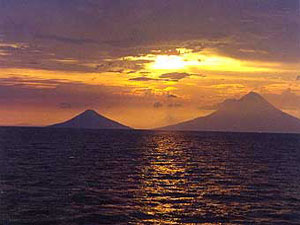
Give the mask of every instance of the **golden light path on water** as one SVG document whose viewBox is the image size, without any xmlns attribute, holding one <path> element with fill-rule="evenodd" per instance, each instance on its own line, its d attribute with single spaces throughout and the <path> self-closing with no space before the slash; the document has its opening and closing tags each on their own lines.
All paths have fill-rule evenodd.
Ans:
<svg viewBox="0 0 300 225">
<path fill-rule="evenodd" d="M 299 140 L 298 135 L 234 133 L 168 132 L 136 131 L 98 131 L 58 130 L 54 132 L 44 129 L 2 128 L 2 132 L 9 129 L 2 141 L 13 155 L 3 154 L 3 166 L 9 159 L 16 161 L 3 171 L 4 185 L 2 185 L 4 206 L 0 205 L 5 220 L 13 218 L 13 223 L 18 224 L 97 224 L 203 224 L 207 225 L 260 224 L 298 224 L 299 208 L 299 179 L 292 179 L 299 176 L 298 163 L 299 154 L 298 147 Z M 26 196 L 22 195 L 22 201 L 17 201 L 24 191 L 24 187 L 36 187 Z M 20 177 L 19 185 L 15 186 L 15 180 L 11 178 L 13 174 Z M 24 140 L 28 148 L 23 149 L 18 139 Z M 40 207 L 46 202 L 46 207 Z M 4 207 L 9 204 L 13 207 Z"/>
<path fill-rule="evenodd" d="M 185 136 L 179 134 L 166 134 L 158 135 L 151 139 L 148 144 L 156 147 L 150 152 L 146 152 L 143 159 L 146 162 L 141 169 L 142 173 L 140 175 L 141 181 L 138 199 L 142 207 L 137 209 L 147 215 L 154 216 L 161 219 L 148 218 L 141 223 L 148 222 L 152 224 L 181 224 L 180 218 L 186 218 L 185 224 L 195 224 L 192 220 L 203 221 L 201 224 L 210 225 L 225 224 L 223 223 L 206 223 L 205 221 L 219 220 L 224 220 L 236 211 L 241 211 L 246 210 L 249 206 L 230 202 L 219 201 L 213 198 L 215 196 L 221 196 L 229 198 L 232 196 L 238 196 L 241 191 L 246 188 L 242 185 L 233 183 L 234 178 L 228 174 L 231 169 L 230 162 L 226 161 L 217 161 L 214 157 L 213 146 L 205 146 L 203 158 L 186 149 L 196 147 Z M 215 215 L 215 218 L 207 218 L 207 214 Z M 227 155 L 223 158 L 232 157 Z"/>
</svg>

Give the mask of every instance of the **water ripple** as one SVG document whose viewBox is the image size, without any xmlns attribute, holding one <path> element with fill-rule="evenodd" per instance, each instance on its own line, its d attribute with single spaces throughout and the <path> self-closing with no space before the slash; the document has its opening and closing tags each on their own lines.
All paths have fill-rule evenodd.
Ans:
<svg viewBox="0 0 300 225">
<path fill-rule="evenodd" d="M 218 225 L 248 224 L 273 225 L 300 224 L 300 135 L 217 133 L 129 131 L 62 130 L 27 128 L 0 128 L 0 212 L 2 224 L 84 224 L 88 225 L 97 224 L 189 224 Z"/>
</svg>

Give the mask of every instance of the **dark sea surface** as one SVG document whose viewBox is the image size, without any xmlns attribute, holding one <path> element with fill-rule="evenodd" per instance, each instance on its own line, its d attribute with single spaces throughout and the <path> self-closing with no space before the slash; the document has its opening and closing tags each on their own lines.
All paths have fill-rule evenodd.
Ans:
<svg viewBox="0 0 300 225">
<path fill-rule="evenodd" d="M 67 225 L 126 224 L 196 224 L 215 225 L 248 224 L 273 225 L 300 224 L 300 135 L 290 134 L 205 133 L 197 132 L 116 131 L 27 128 L 0 128 L 0 224 L 29 224 L 38 225 L 63 224 Z"/>
</svg>

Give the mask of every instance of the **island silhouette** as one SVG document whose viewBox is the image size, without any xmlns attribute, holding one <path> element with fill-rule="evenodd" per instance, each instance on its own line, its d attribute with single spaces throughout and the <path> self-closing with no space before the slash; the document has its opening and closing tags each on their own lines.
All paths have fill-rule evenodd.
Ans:
<svg viewBox="0 0 300 225">
<path fill-rule="evenodd" d="M 283 133 L 300 133 L 300 120 L 280 110 L 275 107 L 256 92 L 251 92 L 239 99 L 229 99 L 220 104 L 219 109 L 207 116 L 197 118 L 176 124 L 158 128 L 153 130 L 187 131 L 210 131 L 233 132 L 260 132 Z M 97 129 L 133 129 L 128 126 L 122 124 L 105 117 L 92 110 L 86 110 L 86 111 L 65 122 L 60 123 L 48 126 L 54 128 L 74 128 Z"/>
<path fill-rule="evenodd" d="M 160 128 L 157 129 L 161 130 L 205 131 L 239 132 L 259 132 L 292 133 L 300 133 L 300 120 L 280 110 L 275 107 L 256 92 L 250 92 L 250 93 L 237 100 L 233 99 L 226 100 L 220 105 L 218 110 L 207 116 L 194 119 L 184 122 Z"/>
<path fill-rule="evenodd" d="M 131 128 L 127 126 L 107 118 L 97 113 L 96 111 L 90 109 L 85 111 L 71 119 L 67 121 L 48 126 L 48 127 L 55 128 L 74 128 L 93 129 L 131 129 Z"/>
</svg>

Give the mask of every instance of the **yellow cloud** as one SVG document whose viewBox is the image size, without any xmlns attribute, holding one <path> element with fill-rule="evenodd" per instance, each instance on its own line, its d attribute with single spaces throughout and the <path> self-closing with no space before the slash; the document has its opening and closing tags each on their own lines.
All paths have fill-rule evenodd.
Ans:
<svg viewBox="0 0 300 225">
<path fill-rule="evenodd" d="M 236 88 L 240 89 L 245 88 L 245 86 L 241 84 L 220 84 L 216 85 L 212 85 L 211 87 L 215 89 L 224 89 L 233 88 L 237 89 Z"/>
<path fill-rule="evenodd" d="M 241 60 L 219 54 L 211 49 L 207 49 L 203 51 L 195 52 L 194 53 L 191 49 L 179 48 L 177 50 L 177 54 L 170 55 L 150 54 L 142 56 L 131 56 L 125 57 L 128 61 L 146 60 L 145 65 L 146 70 L 152 73 L 152 77 L 157 77 L 157 74 L 168 71 L 182 71 L 191 72 L 196 70 L 200 71 L 233 72 L 241 72 L 246 73 L 261 72 L 265 72 L 280 71 L 281 65 L 280 63 L 275 63 L 256 61 L 249 61 Z"/>
</svg>

